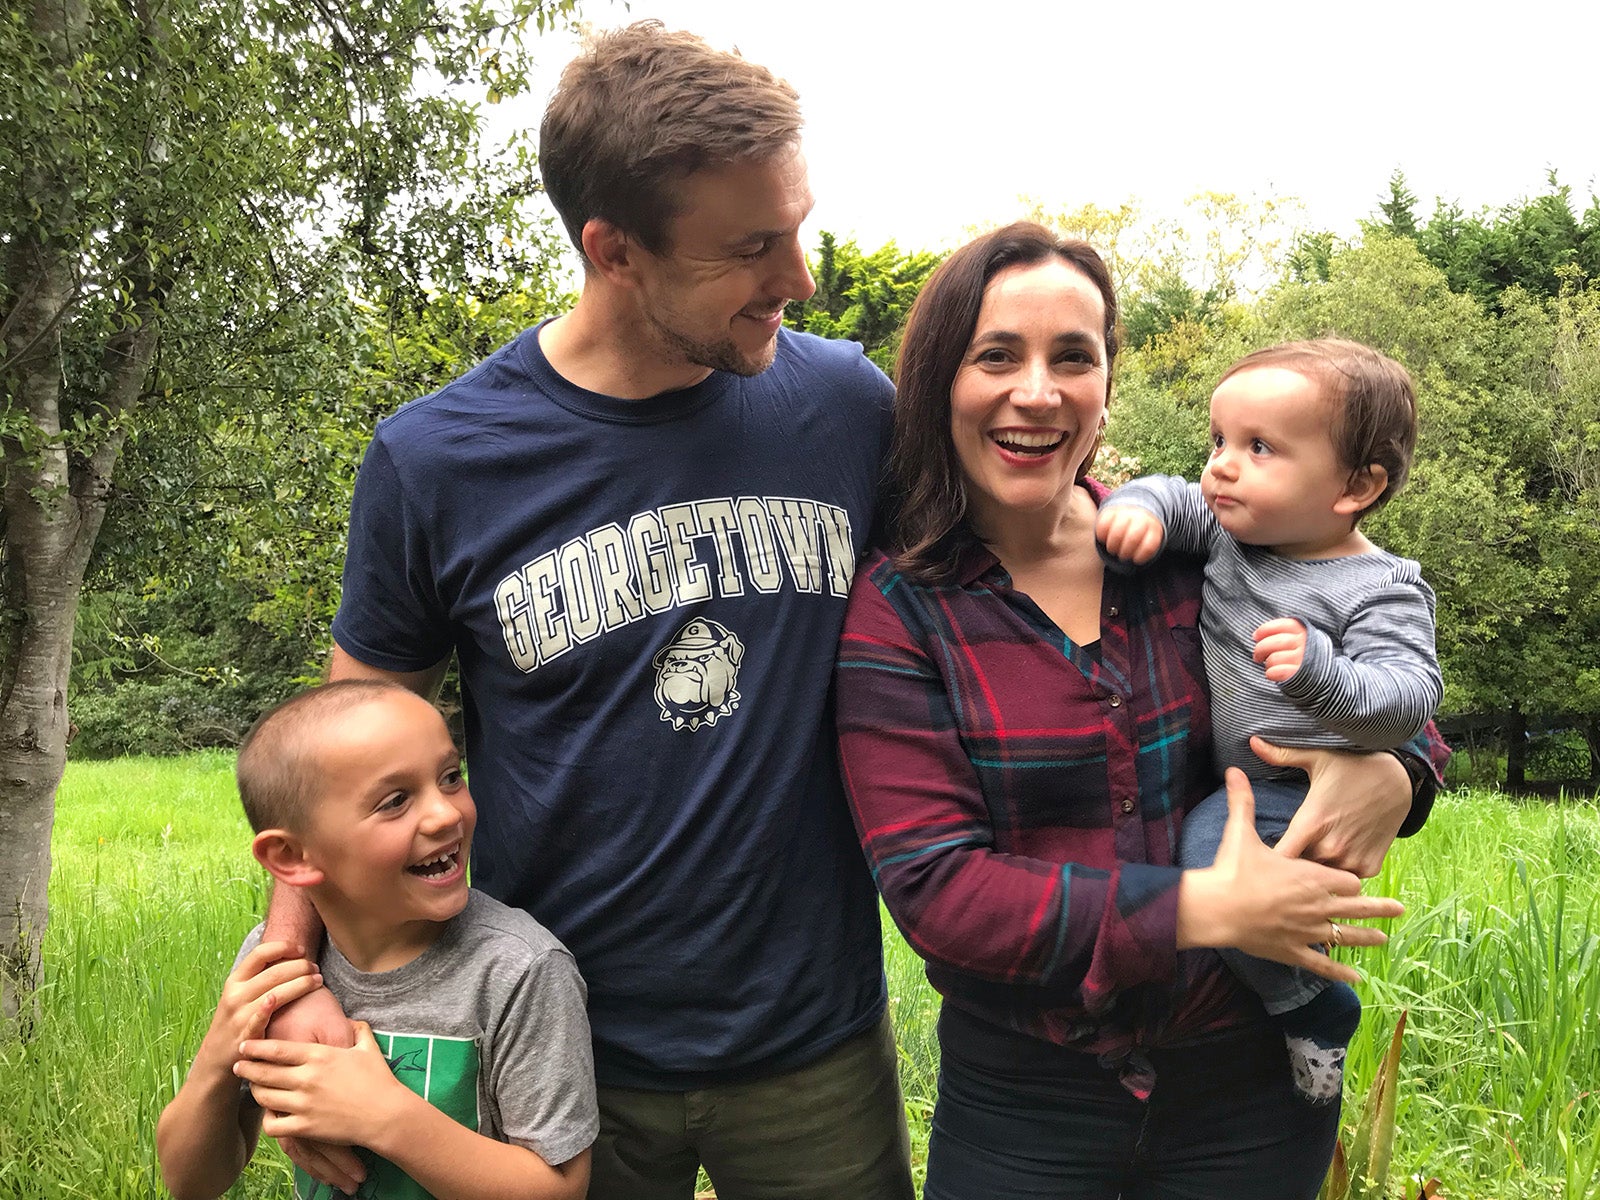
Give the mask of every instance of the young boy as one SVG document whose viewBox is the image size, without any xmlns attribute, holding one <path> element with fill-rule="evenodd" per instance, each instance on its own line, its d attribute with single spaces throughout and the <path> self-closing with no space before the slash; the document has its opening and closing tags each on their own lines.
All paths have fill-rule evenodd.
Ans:
<svg viewBox="0 0 1600 1200">
<path fill-rule="evenodd" d="M 1249 749 L 1251 735 L 1288 746 L 1380 750 L 1400 747 L 1426 726 L 1443 694 L 1434 643 L 1434 596 L 1414 563 L 1373 546 L 1356 526 L 1403 486 L 1415 447 L 1415 403 L 1411 381 L 1403 366 L 1363 345 L 1334 338 L 1276 345 L 1244 357 L 1225 372 L 1211 399 L 1211 456 L 1199 485 L 1160 475 L 1138 479 L 1117 490 L 1101 507 L 1096 532 L 1109 556 L 1142 565 L 1164 549 L 1207 555 L 1201 629 L 1210 691 L 1217 765 L 1243 768 L 1254 784 L 1258 832 L 1270 845 L 1281 836 L 1307 792 L 1304 774 L 1271 769 Z M 1360 1003 L 1352 989 L 1295 968 L 1230 951 L 1223 954 L 1236 974 L 1260 996 L 1284 1029 L 1298 1090 L 1314 1102 L 1339 1096 L 1345 1048 L 1359 1021 Z M 1183 866 L 1207 867 L 1215 857 L 1227 816 L 1226 791 L 1219 790 L 1187 814 L 1179 858 Z"/>
<path fill-rule="evenodd" d="M 261 1132 L 364 1147 L 369 1173 L 357 1195 L 384 1198 L 582 1197 L 588 1185 L 590 1150 L 598 1124 L 584 986 L 565 947 L 532 918 L 467 888 L 466 871 L 476 813 L 446 724 L 427 701 L 394 684 L 350 680 L 303 692 L 268 712 L 244 739 L 236 766 L 241 797 L 255 833 L 252 852 L 281 885 L 306 889 L 329 934 L 320 976 L 299 947 L 247 938 L 186 1081 L 161 1116 L 156 1140 L 165 1183 L 179 1199 L 220 1196 L 240 1174 Z M 357 1025 L 353 1049 L 260 1040 L 271 1012 L 321 985 L 331 988 Z M 327 1191 L 297 1171 L 295 1194 L 303 1199 Z"/>
</svg>

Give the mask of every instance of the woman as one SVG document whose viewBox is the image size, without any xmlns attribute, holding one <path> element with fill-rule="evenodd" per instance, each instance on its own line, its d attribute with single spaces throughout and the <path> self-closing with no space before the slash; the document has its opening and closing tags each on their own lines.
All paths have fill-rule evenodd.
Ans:
<svg viewBox="0 0 1600 1200">
<path fill-rule="evenodd" d="M 858 829 L 887 906 L 944 998 L 939 1027 L 942 1061 L 925 1197 L 1313 1197 L 1330 1158 L 1339 1108 L 1295 1099 L 1282 1039 L 1212 955 L 1183 950 L 1231 946 L 1349 980 L 1356 974 L 1310 948 L 1331 935 L 1354 947 L 1382 942 L 1378 930 L 1331 923 L 1399 913 L 1394 900 L 1360 897 L 1357 875 L 1266 849 L 1249 826 L 1249 787 L 1237 776 L 1228 836 L 1213 868 L 1183 872 L 1172 864 L 1183 812 L 1211 787 L 1208 716 L 1197 628 L 1200 578 L 1196 564 L 1176 558 L 1127 577 L 1104 573 L 1091 530 L 1104 489 L 1086 477 L 1104 425 L 1116 344 L 1116 302 L 1107 270 L 1092 248 L 1019 223 L 958 249 L 925 285 L 906 326 L 899 361 L 887 553 L 867 558 L 853 588 L 837 673 L 841 758 Z M 1276 751 L 1279 761 L 1312 769 L 1312 813 L 1284 840 L 1315 847 L 1371 874 L 1413 795 L 1394 757 Z"/>
</svg>

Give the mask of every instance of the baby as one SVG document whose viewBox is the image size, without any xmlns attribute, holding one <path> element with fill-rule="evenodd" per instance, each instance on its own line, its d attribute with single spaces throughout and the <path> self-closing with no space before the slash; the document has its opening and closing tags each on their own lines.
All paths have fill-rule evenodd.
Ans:
<svg viewBox="0 0 1600 1200">
<path fill-rule="evenodd" d="M 1259 834 L 1270 844 L 1280 838 L 1308 790 L 1304 773 L 1271 769 L 1248 746 L 1252 733 L 1285 746 L 1385 750 L 1400 747 L 1425 727 L 1443 695 L 1434 642 L 1434 596 L 1415 563 L 1380 550 L 1361 533 L 1357 523 L 1396 493 L 1406 480 L 1417 437 L 1411 378 L 1400 364 L 1363 345 L 1334 338 L 1274 345 L 1241 358 L 1224 373 L 1211 400 L 1211 455 L 1199 485 L 1163 475 L 1137 479 L 1117 490 L 1101 507 L 1095 532 L 1110 557 L 1142 565 L 1167 548 L 1206 556 L 1201 630 L 1212 705 L 1217 766 L 1238 766 L 1252 778 Z M 1260 996 L 1285 1033 L 1298 1090 L 1313 1102 L 1331 1100 L 1341 1093 L 1344 1050 L 1359 1021 L 1360 1003 L 1353 990 L 1298 969 L 1227 950 L 1228 965 Z M 1228 814 L 1221 788 L 1186 815 L 1179 858 L 1184 867 L 1208 867 L 1215 857 Z"/>
</svg>

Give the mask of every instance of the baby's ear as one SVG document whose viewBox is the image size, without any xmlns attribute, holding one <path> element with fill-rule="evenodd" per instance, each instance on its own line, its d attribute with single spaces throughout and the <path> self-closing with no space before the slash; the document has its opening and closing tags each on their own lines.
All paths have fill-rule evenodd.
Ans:
<svg viewBox="0 0 1600 1200">
<path fill-rule="evenodd" d="M 1372 463 L 1352 473 L 1347 483 L 1346 490 L 1335 504 L 1334 512 L 1355 516 L 1365 511 L 1382 495 L 1388 483 L 1387 469 L 1380 464 Z"/>
<path fill-rule="evenodd" d="M 280 882 L 297 887 L 315 886 L 323 881 L 323 872 L 313 865 L 307 856 L 304 842 L 292 832 L 281 829 L 267 829 L 257 834 L 252 842 L 252 853 L 259 863 Z"/>
</svg>

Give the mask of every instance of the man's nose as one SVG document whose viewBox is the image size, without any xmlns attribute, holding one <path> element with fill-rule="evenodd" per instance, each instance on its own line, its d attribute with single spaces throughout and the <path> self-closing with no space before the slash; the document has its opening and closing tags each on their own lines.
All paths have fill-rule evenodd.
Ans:
<svg viewBox="0 0 1600 1200">
<path fill-rule="evenodd" d="M 788 300 L 805 301 L 816 292 L 816 284 L 809 270 L 804 251 L 797 235 L 788 244 L 786 251 L 775 260 L 775 273 L 769 284 L 775 296 Z"/>
</svg>

